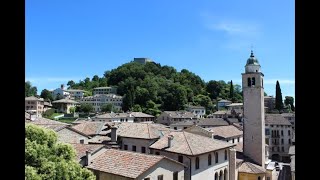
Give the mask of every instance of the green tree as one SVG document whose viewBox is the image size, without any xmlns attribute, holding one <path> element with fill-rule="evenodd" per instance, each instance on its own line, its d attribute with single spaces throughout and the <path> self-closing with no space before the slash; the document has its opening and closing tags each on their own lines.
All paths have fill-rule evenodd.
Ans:
<svg viewBox="0 0 320 180">
<path fill-rule="evenodd" d="M 135 104 L 132 109 L 133 112 L 142 112 L 142 109 L 139 104 Z"/>
<path fill-rule="evenodd" d="M 167 93 L 165 95 L 164 93 L 163 102 L 162 108 L 165 110 L 173 110 L 171 111 L 179 110 L 183 110 L 185 106 L 186 103 L 187 105 L 187 92 L 184 86 L 181 85 L 176 83 L 172 83 L 168 85 L 167 89 Z"/>
<path fill-rule="evenodd" d="M 75 83 L 73 80 L 69 80 L 71 81 L 68 81 L 67 86 L 69 86 L 69 88 L 74 88 L 72 87 L 76 84 Z"/>
<path fill-rule="evenodd" d="M 285 96 L 285 98 L 284 102 L 286 106 L 290 105 L 292 111 L 295 111 L 294 102 L 294 98 L 291 96 Z"/>
<path fill-rule="evenodd" d="M 210 98 L 213 99 L 217 99 L 222 89 L 222 85 L 219 81 L 211 80 L 207 83 L 206 89 L 209 94 Z"/>
<path fill-rule="evenodd" d="M 37 87 L 33 86 L 32 86 L 31 82 L 27 81 L 25 83 L 25 97 L 36 96 L 37 94 Z"/>
<path fill-rule="evenodd" d="M 79 112 L 83 112 L 87 114 L 88 114 L 93 111 L 93 105 L 88 103 L 82 103 L 79 107 Z"/>
<path fill-rule="evenodd" d="M 276 92 L 275 109 L 279 110 L 279 111 L 283 109 L 283 102 L 281 90 L 280 85 L 278 80 L 276 83 Z"/>
<path fill-rule="evenodd" d="M 44 100 L 48 100 L 53 101 L 53 97 L 50 91 L 46 89 L 43 89 L 41 92 L 40 97 L 44 99 Z"/>
<path fill-rule="evenodd" d="M 99 76 L 98 75 L 94 75 L 92 79 L 92 81 L 99 81 Z"/>
<path fill-rule="evenodd" d="M 62 95 L 58 93 L 56 96 L 55 100 L 59 100 L 64 98 L 63 95 Z"/>
<path fill-rule="evenodd" d="M 75 107 L 70 107 L 69 110 L 71 114 L 74 114 L 76 109 Z"/>
<path fill-rule="evenodd" d="M 109 112 L 113 111 L 113 105 L 109 103 L 105 104 L 104 103 L 101 107 L 101 111 L 104 112 Z"/>
<path fill-rule="evenodd" d="M 63 143 L 59 143 L 57 140 L 57 134 L 52 130 L 45 129 L 31 124 L 27 124 L 25 128 L 25 179 L 28 180 L 55 179 L 93 180 L 95 180 L 94 174 L 86 168 L 82 168 L 80 164 L 76 160 L 76 155 L 75 151 L 71 145 Z"/>
<path fill-rule="evenodd" d="M 229 89 L 230 94 L 229 95 L 229 99 L 233 102 L 235 102 L 234 93 L 234 89 L 232 79 L 230 85 L 230 91 Z"/>
</svg>

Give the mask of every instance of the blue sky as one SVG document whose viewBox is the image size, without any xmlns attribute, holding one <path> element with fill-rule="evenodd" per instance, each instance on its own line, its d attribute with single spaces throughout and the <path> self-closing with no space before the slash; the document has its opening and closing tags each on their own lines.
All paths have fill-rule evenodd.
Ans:
<svg viewBox="0 0 320 180">
<path fill-rule="evenodd" d="M 38 94 L 44 89 L 55 89 L 71 80 L 78 81 L 94 75 L 102 76 L 104 71 L 113 69 L 138 57 L 147 57 L 163 65 L 173 66 L 178 70 L 187 69 L 198 75 L 206 81 L 213 80 L 223 80 L 241 84 L 241 74 L 252 47 L 262 67 L 262 71 L 265 76 L 265 90 L 268 95 L 275 95 L 275 88 L 276 80 L 279 80 L 283 96 L 294 96 L 295 90 L 294 64 L 295 58 L 294 43 L 294 0 L 288 0 L 277 1 L 273 0 L 264 1 L 244 0 L 235 0 L 221 1 L 203 0 L 199 1 L 191 0 L 161 0 L 156 1 L 146 0 L 96 0 L 92 1 L 84 0 L 26 0 L 26 39 L 25 43 L 26 51 L 26 79 L 38 88 Z"/>
</svg>

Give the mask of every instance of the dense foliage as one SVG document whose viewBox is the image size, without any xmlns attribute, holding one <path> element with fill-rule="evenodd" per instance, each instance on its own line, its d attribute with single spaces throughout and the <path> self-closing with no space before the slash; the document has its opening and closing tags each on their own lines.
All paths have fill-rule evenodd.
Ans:
<svg viewBox="0 0 320 180">
<path fill-rule="evenodd" d="M 96 75 L 91 79 L 87 78 L 77 83 L 71 80 L 68 83 L 68 88 L 77 89 L 82 89 L 91 92 L 94 87 L 109 86 L 114 86 L 118 87 L 117 93 L 123 96 L 123 110 L 137 110 L 156 115 L 163 110 L 184 110 L 187 104 L 205 106 L 208 113 L 212 112 L 217 101 L 221 99 L 226 99 L 231 100 L 234 102 L 242 102 L 242 93 L 240 85 L 235 84 L 231 85 L 231 82 L 217 81 L 212 80 L 207 83 L 197 75 L 185 69 L 183 69 L 179 72 L 174 68 L 170 66 L 162 66 L 157 63 L 150 63 L 142 64 L 134 62 L 130 62 L 122 65 L 115 69 L 105 72 L 103 77 L 99 77 Z"/>
<path fill-rule="evenodd" d="M 294 98 L 291 96 L 285 96 L 285 98 L 284 102 L 286 106 L 289 106 L 290 104 L 291 111 L 295 111 L 294 102 Z"/>
<path fill-rule="evenodd" d="M 283 101 L 280 85 L 278 80 L 276 83 L 276 95 L 275 100 L 276 98 L 275 103 L 275 109 L 279 110 L 279 111 L 283 109 L 284 105 L 283 107 Z"/>
<path fill-rule="evenodd" d="M 37 87 L 33 86 L 32 85 L 29 81 L 26 81 L 25 84 L 25 97 L 36 96 L 37 96 Z"/>
<path fill-rule="evenodd" d="M 44 99 L 46 101 L 53 101 L 53 97 L 50 91 L 46 89 L 43 89 L 41 92 L 40 97 Z"/>
<path fill-rule="evenodd" d="M 25 130 L 25 180 L 58 179 L 63 179 L 86 180 L 95 180 L 95 177 L 92 172 L 85 168 L 82 168 L 80 164 L 76 160 L 75 151 L 71 145 L 57 142 L 57 135 L 54 131 L 45 129 L 34 125 L 27 124 Z"/>
</svg>

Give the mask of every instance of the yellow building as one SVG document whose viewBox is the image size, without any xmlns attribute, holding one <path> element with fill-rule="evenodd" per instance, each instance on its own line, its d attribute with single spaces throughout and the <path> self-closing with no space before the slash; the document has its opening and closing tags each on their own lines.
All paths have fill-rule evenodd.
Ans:
<svg viewBox="0 0 320 180">
<path fill-rule="evenodd" d="M 265 178 L 266 170 L 260 166 L 257 165 L 250 162 L 244 161 L 244 163 L 243 161 L 239 167 L 238 172 L 238 180 L 265 180 Z"/>
</svg>

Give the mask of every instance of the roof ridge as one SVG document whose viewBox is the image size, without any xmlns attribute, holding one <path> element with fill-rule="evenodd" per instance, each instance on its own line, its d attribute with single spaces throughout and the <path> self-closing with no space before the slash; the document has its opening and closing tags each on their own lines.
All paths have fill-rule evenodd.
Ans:
<svg viewBox="0 0 320 180">
<path fill-rule="evenodd" d="M 190 150 L 192 155 L 194 154 L 192 151 L 192 150 L 188 142 L 188 140 L 185 135 L 185 131 L 182 131 L 188 146 Z"/>
</svg>

